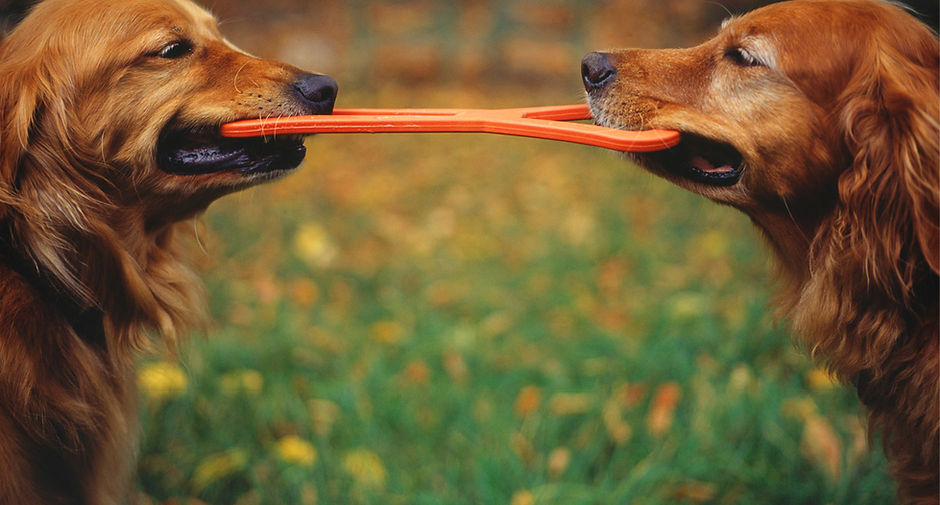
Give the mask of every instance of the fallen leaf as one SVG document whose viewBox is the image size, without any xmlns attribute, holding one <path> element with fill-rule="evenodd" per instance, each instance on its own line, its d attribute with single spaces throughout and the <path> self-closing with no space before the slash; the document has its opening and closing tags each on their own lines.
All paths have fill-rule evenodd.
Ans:
<svg viewBox="0 0 940 505">
<path fill-rule="evenodd" d="M 647 427 L 650 433 L 656 436 L 660 436 L 666 433 L 672 425 L 674 417 L 674 413 L 681 396 L 681 390 L 679 385 L 674 382 L 667 382 L 659 387 L 655 393 L 650 406 L 650 410 L 647 417 Z"/>
</svg>

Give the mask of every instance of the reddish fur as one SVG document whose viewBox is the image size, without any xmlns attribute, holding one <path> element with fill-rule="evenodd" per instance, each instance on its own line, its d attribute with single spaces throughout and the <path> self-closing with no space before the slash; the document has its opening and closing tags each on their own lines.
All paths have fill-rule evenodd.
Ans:
<svg viewBox="0 0 940 505">
<path fill-rule="evenodd" d="M 639 158 L 649 169 L 685 187 L 746 212 L 774 246 L 784 284 L 779 300 L 782 312 L 807 347 L 845 381 L 854 383 L 869 413 L 871 431 L 881 433 L 903 501 L 918 504 L 938 504 L 940 432 L 940 351 L 938 347 L 938 272 L 940 268 L 940 183 L 938 69 L 940 49 L 936 35 L 901 9 L 886 3 L 863 0 L 801 0 L 774 4 L 728 22 L 716 37 L 697 47 L 679 50 L 617 50 L 608 56 L 617 69 L 617 81 L 590 93 L 591 106 L 601 123 L 628 128 L 671 128 L 731 144 L 743 155 L 746 168 L 741 180 L 732 187 L 714 187 L 683 178 L 675 161 L 653 155 Z M 765 66 L 738 66 L 726 55 L 729 49 L 744 46 L 763 54 Z"/>
<path fill-rule="evenodd" d="M 151 334 L 172 345 L 184 329 L 202 318 L 202 289 L 181 251 L 178 237 L 191 225 L 180 222 L 192 218 L 218 197 L 264 180 L 229 171 L 195 176 L 173 176 L 156 169 L 154 158 L 158 135 L 168 123 L 217 125 L 240 118 L 310 113 L 290 89 L 301 71 L 283 64 L 255 59 L 237 50 L 221 37 L 211 16 L 186 0 L 48 0 L 38 6 L 0 45 L 0 236 L 7 234 L 0 269 L 0 504 L 114 504 L 126 502 L 136 430 L 134 352 L 151 347 Z M 162 61 L 148 56 L 181 34 L 195 43 L 192 58 Z M 78 308 L 99 315 L 96 323 L 78 324 L 58 302 L 68 299 Z"/>
</svg>

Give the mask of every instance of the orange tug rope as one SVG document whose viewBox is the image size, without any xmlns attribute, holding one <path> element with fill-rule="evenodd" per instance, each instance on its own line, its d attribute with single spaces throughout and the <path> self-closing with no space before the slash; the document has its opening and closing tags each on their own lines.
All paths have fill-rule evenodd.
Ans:
<svg viewBox="0 0 940 505">
<path fill-rule="evenodd" d="M 226 137 L 250 137 L 326 133 L 373 133 L 474 132 L 513 135 L 563 141 L 589 145 L 620 151 L 647 152 L 662 150 L 675 146 L 680 140 L 679 132 L 671 130 L 626 131 L 590 124 L 566 122 L 593 118 L 587 104 L 569 105 L 500 109 L 427 109 L 389 108 L 335 109 L 332 115 L 291 116 L 239 121 L 222 125 L 221 134 Z"/>
</svg>

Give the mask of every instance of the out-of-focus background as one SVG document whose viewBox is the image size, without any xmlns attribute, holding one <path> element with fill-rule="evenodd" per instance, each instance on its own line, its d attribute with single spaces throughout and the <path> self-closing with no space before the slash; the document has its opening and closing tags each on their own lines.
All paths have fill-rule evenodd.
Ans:
<svg viewBox="0 0 940 505">
<path fill-rule="evenodd" d="M 895 496 L 880 450 L 869 448 L 855 397 L 797 350 L 771 314 L 772 269 L 761 239 L 744 216 L 673 187 L 602 149 L 539 140 L 469 134 L 318 135 L 309 139 L 307 162 L 288 179 L 223 199 L 211 207 L 198 231 L 202 272 L 209 286 L 212 320 L 204 338 L 195 334 L 178 359 L 147 358 L 141 363 L 142 436 L 137 474 L 141 501 L 150 504 L 737 504 L 883 504 Z M 341 83 L 337 107 L 515 107 L 582 102 L 579 61 L 590 50 L 619 46 L 676 47 L 698 43 L 714 32 L 722 19 L 761 4 L 753 0 L 559 0 L 245 1 L 207 0 L 230 40 L 254 54 L 330 74 Z M 18 2 L 5 4 L 4 14 L 15 13 Z"/>
</svg>

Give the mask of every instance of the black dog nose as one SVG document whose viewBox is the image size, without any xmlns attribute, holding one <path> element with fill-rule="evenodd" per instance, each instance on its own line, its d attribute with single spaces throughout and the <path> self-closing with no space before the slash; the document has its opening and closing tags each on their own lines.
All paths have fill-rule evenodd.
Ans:
<svg viewBox="0 0 940 505">
<path fill-rule="evenodd" d="M 312 114 L 330 114 L 334 106 L 338 90 L 338 86 L 335 80 L 327 75 L 319 74 L 302 74 L 294 84 L 294 87 L 302 99 L 310 108 Z"/>
<path fill-rule="evenodd" d="M 616 75 L 616 70 L 609 60 L 607 53 L 593 52 L 586 55 L 582 61 L 581 69 L 583 81 L 586 90 L 590 91 L 598 89 L 610 83 Z"/>
</svg>

